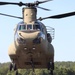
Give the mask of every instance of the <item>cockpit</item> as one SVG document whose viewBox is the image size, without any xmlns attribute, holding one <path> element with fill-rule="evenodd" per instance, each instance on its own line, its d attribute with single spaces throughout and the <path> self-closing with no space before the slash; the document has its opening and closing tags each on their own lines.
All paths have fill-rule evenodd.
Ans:
<svg viewBox="0 0 75 75">
<path fill-rule="evenodd" d="M 24 25 L 26 24 L 22 24 L 18 26 L 18 30 L 41 30 L 41 26 L 39 25 L 34 25 L 30 24 Z"/>
<path fill-rule="evenodd" d="M 26 39 L 31 39 L 34 40 L 33 42 L 36 43 L 37 42 L 39 43 L 39 41 L 38 41 L 39 38 L 45 39 L 45 35 L 43 31 L 44 30 L 42 24 L 39 23 L 39 22 L 33 24 L 25 24 L 23 22 L 21 22 L 16 26 L 16 31 L 15 31 L 14 40 L 18 40 L 18 41 L 20 44 L 25 43 L 23 41 L 25 41 Z M 29 33 L 30 33 L 30 34 Z M 31 36 L 31 37 L 30 37 Z M 34 39 L 35 39 L 35 40 Z"/>
</svg>

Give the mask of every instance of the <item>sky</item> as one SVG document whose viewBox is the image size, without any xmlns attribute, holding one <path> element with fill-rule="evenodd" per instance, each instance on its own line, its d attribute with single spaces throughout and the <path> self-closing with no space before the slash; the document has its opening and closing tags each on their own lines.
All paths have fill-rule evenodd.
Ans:
<svg viewBox="0 0 75 75">
<path fill-rule="evenodd" d="M 55 54 L 54 59 L 55 57 L 55 61 L 75 61 L 75 16 L 70 16 L 72 17 L 69 17 L 61 19 L 51 19 L 43 20 L 42 23 L 43 23 L 47 26 L 53 27 L 55 30 L 55 37 L 53 41 L 52 40 L 53 47 L 54 45 Z M 6 62 L 7 62 L 11 61 L 8 55 L 8 49 L 9 45 L 13 42 L 14 36 L 14 29 L 15 25 L 19 23 L 21 20 L 22 22 L 22 20 L 14 18 L 4 16 L 0 15 L 0 61 L 1 63 Z M 42 7 L 44 7 L 49 9 L 52 11 L 46 11 L 39 9 L 38 8 L 38 13 L 37 17 L 39 18 L 40 17 L 44 17 L 60 14 L 70 12 L 75 11 L 75 0 L 55 0 L 42 4 L 39 5 Z M 22 9 L 23 7 L 16 6 L 10 5 L 3 5 L 5 6 L 0 6 L 0 13 L 10 14 L 11 15 L 18 16 L 22 16 Z M 19 2 L 21 1 L 24 2 L 33 2 L 36 0 L 8 0 L 7 1 L 7 2 Z M 1 1 L 5 1 L 7 0 L 4 0 L 3 0 Z"/>
</svg>

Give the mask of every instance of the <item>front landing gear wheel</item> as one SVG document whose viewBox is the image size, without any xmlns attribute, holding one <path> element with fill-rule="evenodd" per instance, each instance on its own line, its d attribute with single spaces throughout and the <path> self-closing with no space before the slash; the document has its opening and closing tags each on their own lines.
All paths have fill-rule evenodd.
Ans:
<svg viewBox="0 0 75 75">
<path fill-rule="evenodd" d="M 34 63 L 32 58 L 31 60 L 31 64 L 33 72 L 34 73 L 35 73 L 34 66 L 35 68 Z"/>
<path fill-rule="evenodd" d="M 50 74 L 53 75 L 53 70 L 50 70 Z"/>
<path fill-rule="evenodd" d="M 13 66 L 12 62 L 9 67 L 9 71 L 12 71 L 13 67 Z"/>
<path fill-rule="evenodd" d="M 32 75 L 36 75 L 35 72 L 32 72 Z"/>
<path fill-rule="evenodd" d="M 15 71 L 15 75 L 19 75 L 18 72 L 17 67 L 15 63 L 11 63 L 9 67 L 9 70 L 12 71 L 12 70 Z"/>
<path fill-rule="evenodd" d="M 54 63 L 52 61 L 51 69 L 54 70 Z"/>
<path fill-rule="evenodd" d="M 16 70 L 15 73 L 15 75 L 19 75 L 18 70 Z"/>
<path fill-rule="evenodd" d="M 54 65 L 54 63 L 52 62 L 48 62 L 48 66 L 47 64 L 48 68 L 49 72 L 50 70 L 49 75 L 53 75 Z"/>
<path fill-rule="evenodd" d="M 50 70 L 49 73 L 49 75 L 53 75 L 53 70 Z"/>
<path fill-rule="evenodd" d="M 14 71 L 17 70 L 16 64 L 14 62 L 13 67 Z"/>
<path fill-rule="evenodd" d="M 49 62 L 47 66 L 48 66 L 48 70 L 52 69 L 53 71 L 54 69 L 54 63 L 53 62 Z"/>
</svg>

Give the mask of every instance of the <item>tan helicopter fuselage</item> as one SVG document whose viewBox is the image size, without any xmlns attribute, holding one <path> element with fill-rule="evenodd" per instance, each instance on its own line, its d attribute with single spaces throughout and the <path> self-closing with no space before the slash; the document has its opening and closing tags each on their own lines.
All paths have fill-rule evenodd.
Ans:
<svg viewBox="0 0 75 75">
<path fill-rule="evenodd" d="M 36 68 L 46 68 L 49 66 L 47 65 L 49 62 L 53 62 L 54 64 L 54 49 L 51 43 L 48 42 L 47 37 L 47 32 L 45 26 L 42 24 L 41 23 L 42 27 L 42 31 L 40 30 L 29 30 L 31 29 L 27 30 L 23 31 L 25 30 L 17 30 L 16 32 L 18 36 L 10 46 L 8 52 L 8 53 L 10 57 L 14 64 L 15 63 L 17 67 L 18 68 L 22 68 L 20 69 L 27 68 L 32 68 L 31 63 L 32 59 L 35 67 Z M 32 21 L 35 22 L 36 18 L 35 15 L 36 17 L 36 10 L 32 8 L 28 8 L 24 10 L 26 11 L 25 12 L 24 17 L 25 17 L 24 21 L 27 25 L 28 24 Z"/>
<path fill-rule="evenodd" d="M 18 68 L 31 68 L 30 62 L 32 58 L 35 64 L 35 68 L 45 68 L 48 66 L 46 64 L 51 61 L 52 62 L 54 62 L 54 50 L 52 44 L 50 44 L 47 40 L 46 34 L 43 38 L 43 36 L 40 37 L 40 43 L 34 43 L 33 40 L 37 38 L 39 33 L 41 32 L 39 31 L 32 31 L 26 32 L 22 31 L 18 31 L 18 35 L 19 33 L 23 39 L 23 44 L 21 44 L 17 41 L 19 40 L 15 40 L 15 43 L 13 43 L 10 45 L 8 53 L 10 57 L 13 61 L 14 62 L 17 64 Z M 16 42 L 16 46 L 15 44 Z"/>
</svg>

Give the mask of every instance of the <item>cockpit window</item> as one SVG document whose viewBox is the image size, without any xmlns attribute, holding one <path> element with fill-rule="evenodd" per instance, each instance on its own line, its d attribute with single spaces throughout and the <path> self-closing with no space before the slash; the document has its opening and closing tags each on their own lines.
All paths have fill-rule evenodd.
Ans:
<svg viewBox="0 0 75 75">
<path fill-rule="evenodd" d="M 20 25 L 19 30 L 25 30 L 26 29 L 26 25 Z"/>
<path fill-rule="evenodd" d="M 40 25 L 33 25 L 33 29 L 37 30 L 41 30 L 41 29 Z"/>
<path fill-rule="evenodd" d="M 30 29 L 32 29 L 32 25 L 30 24 L 27 25 L 27 30 Z"/>
<path fill-rule="evenodd" d="M 24 25 L 26 24 L 22 25 L 24 24 L 18 26 L 18 30 L 42 30 L 41 26 L 39 25 L 34 25 L 30 24 Z"/>
</svg>

